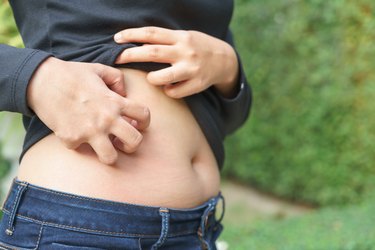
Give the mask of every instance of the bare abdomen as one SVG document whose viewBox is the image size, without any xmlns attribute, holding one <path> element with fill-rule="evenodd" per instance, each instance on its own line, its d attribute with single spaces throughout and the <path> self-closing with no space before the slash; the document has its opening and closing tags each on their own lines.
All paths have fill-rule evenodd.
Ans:
<svg viewBox="0 0 375 250">
<path fill-rule="evenodd" d="M 119 158 L 116 164 L 111 166 L 100 163 L 89 145 L 84 144 L 76 150 L 69 150 L 62 145 L 58 138 L 51 134 L 40 141 L 27 151 L 21 163 L 18 174 L 18 178 L 33 184 L 56 190 L 92 197 L 144 205 L 173 207 L 178 208 L 189 208 L 200 204 L 218 193 L 220 180 L 217 164 L 212 152 L 200 128 L 186 105 L 182 100 L 178 100 L 167 97 L 160 88 L 150 85 L 146 80 L 145 73 L 137 70 L 123 69 L 126 85 L 127 97 L 138 101 L 149 107 L 151 114 L 151 124 L 144 132 L 143 140 L 139 149 L 133 154 L 125 154 L 119 151 Z"/>
</svg>

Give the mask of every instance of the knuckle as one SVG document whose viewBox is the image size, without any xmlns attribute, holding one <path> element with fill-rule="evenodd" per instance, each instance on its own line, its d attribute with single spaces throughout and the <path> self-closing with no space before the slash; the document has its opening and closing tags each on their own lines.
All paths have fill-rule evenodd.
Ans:
<svg viewBox="0 0 375 250">
<path fill-rule="evenodd" d="M 115 119 L 115 118 L 111 113 L 110 111 L 105 111 L 99 114 L 98 114 L 96 118 L 90 121 L 83 125 L 85 137 L 90 138 L 94 137 L 99 134 L 106 134 L 109 130 Z"/>
<path fill-rule="evenodd" d="M 160 49 L 158 47 L 154 46 L 153 45 L 151 49 L 150 47 L 149 56 L 152 58 L 157 58 L 160 52 Z"/>
<path fill-rule="evenodd" d="M 99 117 L 98 118 L 96 124 L 97 130 L 102 131 L 107 131 L 108 129 L 111 125 L 114 122 L 115 118 L 108 110 L 107 112 L 105 112 Z"/>
<path fill-rule="evenodd" d="M 192 39 L 192 35 L 191 32 L 187 31 L 180 31 L 181 42 L 182 40 L 185 43 L 189 43 L 187 44 L 191 43 Z"/>
<path fill-rule="evenodd" d="M 69 133 L 65 133 L 63 134 L 58 134 L 57 136 L 68 149 L 74 149 L 79 141 L 80 137 L 77 135 Z"/>
<path fill-rule="evenodd" d="M 188 49 L 184 52 L 187 57 L 188 58 L 194 60 L 198 58 L 198 52 L 192 47 Z"/>
<path fill-rule="evenodd" d="M 147 39 L 151 39 L 155 36 L 156 30 L 156 28 L 154 27 L 146 27 L 145 30 L 145 38 Z"/>
<path fill-rule="evenodd" d="M 85 127 L 84 134 L 85 132 L 84 137 L 87 138 L 91 138 L 97 134 L 98 132 L 97 128 L 96 127 L 94 122 L 89 122 L 91 123 L 87 123 Z"/>
<path fill-rule="evenodd" d="M 173 71 L 167 71 L 164 76 L 163 79 L 166 83 L 167 82 L 174 83 L 175 81 L 175 76 Z"/>
</svg>

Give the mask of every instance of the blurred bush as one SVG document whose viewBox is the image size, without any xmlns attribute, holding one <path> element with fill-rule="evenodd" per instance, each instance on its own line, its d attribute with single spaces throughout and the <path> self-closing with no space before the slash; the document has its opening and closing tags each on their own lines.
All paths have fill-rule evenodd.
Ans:
<svg viewBox="0 0 375 250">
<path fill-rule="evenodd" d="M 0 180 L 7 174 L 10 168 L 10 163 L 4 159 L 3 158 L 0 153 Z M 0 197 L 1 199 L 1 195 L 2 195 L 0 191 Z M 1 151 L 1 147 L 0 149 Z"/>
<path fill-rule="evenodd" d="M 7 44 L 13 46 L 19 47 L 23 47 L 23 43 L 21 37 L 20 37 L 14 21 L 12 12 L 9 6 L 8 1 L 0 0 L 0 24 L 1 22 L 0 29 L 0 43 Z"/>
<path fill-rule="evenodd" d="M 281 1 L 271 0 L 258 1 L 252 0 L 238 1 L 233 26 L 237 44 L 247 69 L 247 74 L 253 88 L 254 100 L 250 121 L 236 134 L 227 140 L 227 160 L 225 174 L 256 186 L 266 191 L 292 199 L 322 205 L 350 203 L 364 199 L 375 189 L 375 144 L 375 66 L 375 2 L 371 0 L 308 0 L 285 0 Z"/>
<path fill-rule="evenodd" d="M 19 115 L 11 114 L 4 112 L 0 112 L 0 152 L 0 184 L 3 177 L 8 173 L 11 164 L 4 158 L 3 153 L 4 153 L 2 143 L 4 147 L 4 140 L 11 143 L 11 147 L 19 148 L 20 144 L 17 140 L 15 143 L 13 139 L 20 139 L 17 137 L 13 136 L 18 131 L 22 134 L 21 120 Z M 22 40 L 19 35 L 12 14 L 11 10 L 7 1 L 0 0 L 0 43 L 6 44 L 19 47 L 23 46 Z M 7 144 L 7 151 L 11 151 L 11 149 Z M 12 136 L 12 139 L 8 137 Z M 0 191 L 0 197 L 1 195 L 1 189 Z"/>
</svg>

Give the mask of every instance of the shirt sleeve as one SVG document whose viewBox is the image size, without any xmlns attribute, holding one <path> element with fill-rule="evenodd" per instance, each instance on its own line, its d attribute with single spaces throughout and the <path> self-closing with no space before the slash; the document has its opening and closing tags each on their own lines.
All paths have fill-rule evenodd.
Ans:
<svg viewBox="0 0 375 250">
<path fill-rule="evenodd" d="M 27 87 L 32 76 L 37 67 L 47 58 L 51 56 L 51 54 L 38 50 L 32 49 L 22 49 L 0 44 L 0 111 L 18 112 L 28 116 L 34 115 L 33 111 L 28 107 L 27 100 Z"/>
<path fill-rule="evenodd" d="M 224 131 L 225 135 L 229 134 L 233 132 L 241 126 L 247 119 L 249 115 L 252 101 L 252 92 L 247 80 L 238 52 L 236 51 L 237 56 L 239 65 L 239 73 L 237 85 L 237 94 L 232 98 L 226 98 L 216 91 L 215 92 L 216 100 L 219 106 L 219 110 L 221 118 L 223 121 Z M 225 41 L 231 45 L 235 49 L 234 45 L 233 38 L 231 31 L 229 30 Z"/>
</svg>

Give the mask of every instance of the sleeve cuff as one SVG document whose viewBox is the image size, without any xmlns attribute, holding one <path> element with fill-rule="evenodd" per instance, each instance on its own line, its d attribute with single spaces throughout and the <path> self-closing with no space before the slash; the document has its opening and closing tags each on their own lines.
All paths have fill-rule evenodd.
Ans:
<svg viewBox="0 0 375 250">
<path fill-rule="evenodd" d="M 13 96 L 15 101 L 15 105 L 18 111 L 25 115 L 32 116 L 36 114 L 29 108 L 27 100 L 27 88 L 30 81 L 35 71 L 43 61 L 52 55 L 48 53 L 38 50 L 32 50 L 28 56 L 27 56 L 16 70 L 15 75 L 15 79 L 13 83 L 16 86 L 13 86 Z"/>
<path fill-rule="evenodd" d="M 236 86 L 237 86 L 237 93 L 234 97 L 230 98 L 225 97 L 219 93 L 217 93 L 219 99 L 223 102 L 228 104 L 232 103 L 236 103 L 243 98 L 240 97 L 248 93 L 249 89 L 247 81 L 243 68 L 241 61 L 241 60 L 238 59 L 239 68 L 239 74 Z M 238 58 L 239 58 L 239 56 L 236 51 L 237 57 Z"/>
<path fill-rule="evenodd" d="M 222 117 L 224 121 L 225 126 L 225 134 L 229 134 L 233 132 L 241 126 L 245 122 L 249 115 L 252 102 L 252 92 L 245 75 L 241 61 L 238 58 L 239 68 L 239 75 L 237 85 L 237 94 L 232 98 L 227 98 L 218 93 L 216 95 L 218 99 L 221 104 L 222 110 Z"/>
</svg>

